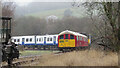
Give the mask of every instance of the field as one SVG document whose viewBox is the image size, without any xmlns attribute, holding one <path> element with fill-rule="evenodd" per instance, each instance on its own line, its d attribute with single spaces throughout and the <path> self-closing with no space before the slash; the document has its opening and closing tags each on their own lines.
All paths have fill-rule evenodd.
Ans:
<svg viewBox="0 0 120 68">
<path fill-rule="evenodd" d="M 46 54 L 42 55 L 43 56 L 39 58 L 41 59 L 37 61 L 27 65 L 23 65 L 26 66 L 118 66 L 118 57 L 117 53 L 109 52 L 100 51 L 96 50 L 85 50 L 81 51 L 77 51 L 69 52 L 61 54 L 56 55 L 52 53 L 50 54 Z"/>
<path fill-rule="evenodd" d="M 54 51 L 45 51 L 33 50 L 26 50 L 24 51 L 20 51 L 20 56 L 31 56 L 40 55 L 49 54 L 53 52 Z"/>
</svg>

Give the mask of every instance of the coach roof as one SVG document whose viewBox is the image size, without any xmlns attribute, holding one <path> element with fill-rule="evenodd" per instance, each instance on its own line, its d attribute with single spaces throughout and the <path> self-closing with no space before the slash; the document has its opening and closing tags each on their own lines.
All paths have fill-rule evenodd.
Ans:
<svg viewBox="0 0 120 68">
<path fill-rule="evenodd" d="M 77 36 L 88 37 L 84 35 L 79 33 L 68 30 L 64 30 L 66 31 L 61 31 L 63 32 L 59 33 L 59 35 L 68 34 L 72 34 Z"/>
</svg>

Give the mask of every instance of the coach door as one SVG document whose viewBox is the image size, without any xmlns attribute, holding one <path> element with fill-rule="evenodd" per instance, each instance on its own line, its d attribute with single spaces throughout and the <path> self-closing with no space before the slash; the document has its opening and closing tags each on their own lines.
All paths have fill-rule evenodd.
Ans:
<svg viewBox="0 0 120 68">
<path fill-rule="evenodd" d="M 54 42 L 53 40 L 55 46 L 56 44 L 56 36 L 54 36 Z"/>
<path fill-rule="evenodd" d="M 22 38 L 22 45 L 24 45 L 25 38 Z"/>
<path fill-rule="evenodd" d="M 44 37 L 44 44 L 46 44 L 46 37 Z"/>
</svg>

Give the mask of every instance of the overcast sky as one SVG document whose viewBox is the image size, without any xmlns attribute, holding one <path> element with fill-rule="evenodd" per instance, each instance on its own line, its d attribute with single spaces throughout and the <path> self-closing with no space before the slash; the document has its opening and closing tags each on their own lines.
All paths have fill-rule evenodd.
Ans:
<svg viewBox="0 0 120 68">
<path fill-rule="evenodd" d="M 75 1 L 78 2 L 82 2 L 82 0 L 14 0 L 14 2 L 16 2 L 19 6 L 23 6 L 27 5 L 32 2 L 71 2 Z"/>
</svg>

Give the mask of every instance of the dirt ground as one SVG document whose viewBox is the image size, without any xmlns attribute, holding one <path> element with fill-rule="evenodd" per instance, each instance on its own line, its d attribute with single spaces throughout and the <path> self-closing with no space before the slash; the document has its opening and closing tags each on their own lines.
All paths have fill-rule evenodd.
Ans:
<svg viewBox="0 0 120 68">
<path fill-rule="evenodd" d="M 49 54 L 43 55 L 43 56 L 39 58 L 41 59 L 33 63 L 26 65 L 23 66 L 118 66 L 118 57 L 117 53 L 109 52 L 100 51 L 96 50 L 84 50 L 82 51 L 77 51 L 69 52 L 57 55 L 53 54 Z"/>
</svg>

